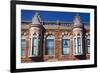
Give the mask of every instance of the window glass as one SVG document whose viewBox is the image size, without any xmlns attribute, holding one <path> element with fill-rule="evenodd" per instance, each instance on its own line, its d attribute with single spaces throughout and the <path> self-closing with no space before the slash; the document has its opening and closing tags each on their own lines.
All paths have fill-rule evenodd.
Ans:
<svg viewBox="0 0 100 73">
<path fill-rule="evenodd" d="M 32 56 L 38 56 L 38 39 L 34 37 L 33 36 L 32 43 Z"/>
<path fill-rule="evenodd" d="M 87 53 L 90 53 L 90 39 L 87 39 Z"/>
<path fill-rule="evenodd" d="M 79 36 L 77 39 L 77 49 L 78 53 L 81 53 L 81 38 Z"/>
<path fill-rule="evenodd" d="M 76 38 L 74 38 L 74 46 L 76 49 Z"/>
<path fill-rule="evenodd" d="M 70 43 L 70 39 L 62 39 L 62 54 L 64 55 L 69 54 Z"/>
<path fill-rule="evenodd" d="M 49 38 L 51 37 L 47 38 L 46 37 L 45 48 L 45 54 L 48 55 L 54 55 L 54 38 L 53 37 Z"/>
<path fill-rule="evenodd" d="M 82 47 L 81 42 L 82 42 L 80 37 L 75 37 L 74 40 L 74 44 L 75 54 L 81 54 L 82 52 L 81 53 L 82 50 L 81 45 Z"/>
<path fill-rule="evenodd" d="M 25 38 L 22 38 L 21 41 L 21 56 L 24 57 L 25 56 L 25 52 L 26 44 Z"/>
</svg>

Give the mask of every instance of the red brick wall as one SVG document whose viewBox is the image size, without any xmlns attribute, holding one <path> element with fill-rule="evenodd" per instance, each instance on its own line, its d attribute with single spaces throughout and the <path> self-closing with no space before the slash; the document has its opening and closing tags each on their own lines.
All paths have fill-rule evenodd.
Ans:
<svg viewBox="0 0 100 73">
<path fill-rule="evenodd" d="M 72 37 L 73 37 L 72 32 L 69 32 L 70 33 L 70 54 L 69 55 L 62 55 L 61 49 L 62 49 L 62 45 L 61 45 L 61 36 L 63 31 L 64 32 L 64 30 L 62 31 L 58 29 L 56 30 L 51 31 L 51 30 L 47 31 L 44 33 L 51 31 L 51 33 L 54 32 L 54 36 L 55 36 L 55 55 L 54 56 L 48 56 L 48 55 L 45 55 L 45 53 L 43 53 L 43 56 L 37 57 L 36 58 L 31 58 L 28 56 L 28 52 L 30 48 L 30 41 L 28 40 L 29 39 L 29 31 L 27 32 L 27 41 L 26 42 L 27 42 L 27 47 L 26 47 L 26 57 L 22 59 L 21 58 L 22 62 L 34 62 L 34 60 L 37 60 L 38 61 L 40 60 L 40 61 L 57 61 L 57 60 L 66 60 L 67 61 L 67 60 L 80 60 L 80 59 L 89 59 L 90 58 L 90 55 L 86 55 L 86 58 L 84 58 L 84 56 L 75 56 L 73 55 L 73 38 Z M 42 45 L 44 44 L 44 46 L 43 45 L 41 49 L 43 49 L 41 52 L 43 52 L 43 50 L 46 50 L 44 49 L 45 48 L 45 44 L 43 42 Z M 43 41 L 44 42 L 44 41 Z"/>
</svg>

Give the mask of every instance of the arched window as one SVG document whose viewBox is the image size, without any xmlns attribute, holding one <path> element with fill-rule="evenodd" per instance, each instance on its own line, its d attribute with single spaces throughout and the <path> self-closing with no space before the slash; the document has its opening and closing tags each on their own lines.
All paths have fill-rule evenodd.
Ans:
<svg viewBox="0 0 100 73">
<path fill-rule="evenodd" d="M 46 37 L 45 42 L 45 54 L 48 55 L 54 55 L 54 43 L 55 45 L 54 40 L 55 39 L 53 35 L 50 35 Z"/>
<path fill-rule="evenodd" d="M 39 49 L 40 39 L 37 35 L 33 35 L 31 38 L 31 45 L 30 56 L 33 57 L 39 56 Z"/>
<path fill-rule="evenodd" d="M 81 43 L 82 39 L 81 41 L 81 37 L 77 37 L 77 53 L 80 53 L 81 55 L 81 45 L 82 47 Z"/>
<path fill-rule="evenodd" d="M 70 48 L 70 38 L 67 36 L 63 36 L 62 39 L 62 55 L 66 55 L 69 54 Z"/>
<path fill-rule="evenodd" d="M 21 37 L 21 57 L 25 57 L 25 53 L 26 43 L 25 36 L 23 34 Z"/>
<path fill-rule="evenodd" d="M 73 42 L 74 46 L 74 55 L 81 55 L 83 51 L 82 50 L 82 35 L 77 34 L 75 35 L 73 41 L 74 39 L 74 44 Z"/>
<path fill-rule="evenodd" d="M 86 39 L 86 47 L 87 53 L 90 53 L 90 39 L 89 35 Z"/>
</svg>

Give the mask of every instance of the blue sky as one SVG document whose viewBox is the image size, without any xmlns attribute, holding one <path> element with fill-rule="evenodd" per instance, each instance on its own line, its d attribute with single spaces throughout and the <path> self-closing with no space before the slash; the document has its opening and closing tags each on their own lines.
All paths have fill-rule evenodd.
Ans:
<svg viewBox="0 0 100 73">
<path fill-rule="evenodd" d="M 60 20 L 58 21 L 72 22 L 75 15 L 78 14 L 79 14 L 82 22 L 88 22 L 89 24 L 90 20 L 90 13 L 84 13 L 70 12 L 63 12 L 49 11 L 43 11 L 29 10 L 21 10 L 21 20 L 24 21 L 31 21 L 33 16 L 34 16 L 35 12 L 39 12 L 40 15 L 42 20 L 45 21 L 55 21 Z"/>
</svg>

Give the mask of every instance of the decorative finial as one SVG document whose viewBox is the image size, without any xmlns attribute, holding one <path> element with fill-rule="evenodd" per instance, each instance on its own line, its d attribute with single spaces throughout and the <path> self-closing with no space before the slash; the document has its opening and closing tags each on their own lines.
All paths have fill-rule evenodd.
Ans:
<svg viewBox="0 0 100 73">
<path fill-rule="evenodd" d="M 41 19 L 39 13 L 40 12 L 36 12 L 32 19 L 32 24 L 41 24 Z"/>
<path fill-rule="evenodd" d="M 79 26 L 82 25 L 81 20 L 79 14 L 76 14 L 73 22 L 75 23 L 73 24 Z"/>
</svg>

